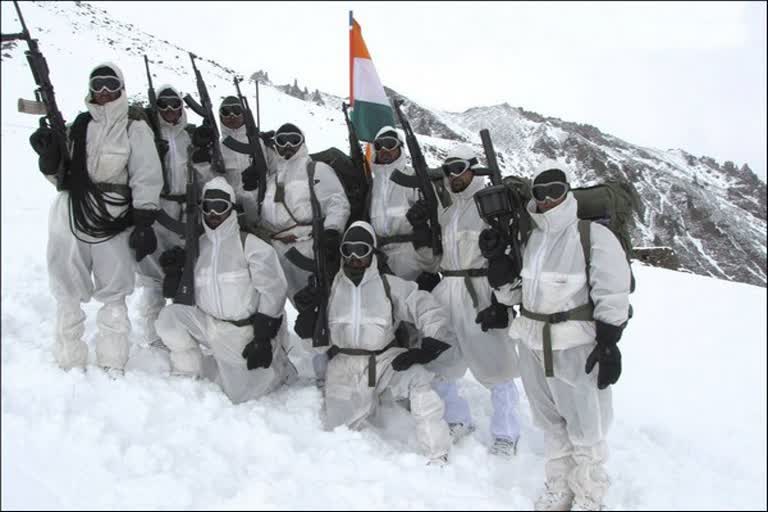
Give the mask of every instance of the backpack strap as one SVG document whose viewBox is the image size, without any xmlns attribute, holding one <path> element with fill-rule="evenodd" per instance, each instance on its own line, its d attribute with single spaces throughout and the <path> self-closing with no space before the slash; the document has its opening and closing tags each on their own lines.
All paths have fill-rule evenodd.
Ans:
<svg viewBox="0 0 768 512">
<path fill-rule="evenodd" d="M 385 274 L 380 274 L 386 297 L 390 304 L 391 314 L 393 322 L 395 322 L 395 317 L 394 306 L 391 295 L 391 286 Z"/>
<path fill-rule="evenodd" d="M 591 265 L 591 221 L 587 220 L 578 220 L 578 226 L 579 234 L 585 261 L 585 269 L 588 292 L 589 303 L 593 305 L 591 294 L 592 290 L 590 269 Z"/>
<path fill-rule="evenodd" d="M 246 231 L 242 231 L 242 229 L 239 233 L 243 250 L 245 250 L 246 241 L 247 237 L 250 234 Z"/>
</svg>

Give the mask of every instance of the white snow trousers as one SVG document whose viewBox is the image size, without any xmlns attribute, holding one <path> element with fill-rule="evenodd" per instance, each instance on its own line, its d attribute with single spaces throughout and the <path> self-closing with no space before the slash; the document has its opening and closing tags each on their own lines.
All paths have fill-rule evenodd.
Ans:
<svg viewBox="0 0 768 512">
<path fill-rule="evenodd" d="M 583 345 L 553 352 L 554 377 L 545 378 L 542 352 L 530 349 L 525 343 L 519 343 L 519 350 L 522 381 L 531 406 L 534 423 L 545 432 L 547 443 L 547 459 L 545 470 L 548 487 L 566 492 L 569 488 L 578 499 L 589 499 L 602 504 L 610 482 L 603 466 L 607 456 L 605 436 L 613 417 L 611 393 L 610 387 L 600 391 L 597 387 L 597 368 L 588 375 L 584 370 L 586 359 L 596 344 Z"/>
<path fill-rule="evenodd" d="M 360 428 L 365 420 L 374 413 L 380 397 L 385 394 L 394 401 L 408 399 L 410 403 L 410 413 L 415 420 L 416 426 L 415 436 L 419 451 L 431 459 L 448 453 L 450 445 L 450 436 L 447 423 L 443 420 L 444 408 L 443 402 L 430 385 L 435 376 L 421 365 L 416 364 L 403 371 L 394 371 L 390 365 L 394 355 L 401 351 L 391 351 L 386 352 L 386 359 L 381 362 L 381 355 L 377 359 L 377 382 L 375 388 L 367 387 L 367 380 L 351 379 L 336 379 L 344 375 L 343 362 L 344 358 L 358 358 L 362 356 L 348 356 L 340 354 L 329 362 L 328 372 L 329 376 L 325 390 L 325 428 L 330 429 L 343 424 L 353 429 Z"/>
<path fill-rule="evenodd" d="M 102 243 L 90 244 L 78 240 L 70 230 L 69 219 L 68 192 L 61 192 L 54 201 L 50 210 L 47 251 L 47 265 L 51 292 L 57 303 L 57 312 L 54 349 L 54 356 L 59 366 L 65 369 L 86 366 L 88 359 L 88 347 L 82 338 L 85 330 L 85 314 L 79 304 L 93 298 L 104 304 L 97 315 L 96 357 L 99 366 L 122 369 L 127 361 L 129 350 L 128 335 L 131 327 L 124 298 L 134 291 L 135 267 L 134 253 L 128 246 L 129 229 Z M 78 233 L 81 238 L 87 239 L 86 235 Z"/>
<path fill-rule="evenodd" d="M 501 383 L 491 386 L 492 415 L 490 428 L 493 438 L 501 438 L 513 441 L 519 438 L 520 432 L 520 426 L 517 414 L 519 403 L 519 394 L 514 380 Z M 459 395 L 456 381 L 447 381 L 436 379 L 433 383 L 433 387 L 445 404 L 444 420 L 449 424 L 460 423 L 467 425 L 473 424 L 471 413 L 467 400 Z"/>
<path fill-rule="evenodd" d="M 144 340 L 147 344 L 157 341 L 159 337 L 154 326 L 160 311 L 166 303 L 166 299 L 162 295 L 162 285 L 164 274 L 159 262 L 162 253 L 175 246 L 184 247 L 184 243 L 179 235 L 169 230 L 156 222 L 153 226 L 157 239 L 157 248 L 155 252 L 145 257 L 137 265 L 137 286 L 143 288 L 141 299 L 139 303 L 139 316 L 143 332 Z M 171 217 L 185 222 L 181 204 L 172 201 L 161 199 L 161 206 Z"/>
<path fill-rule="evenodd" d="M 234 404 L 261 397 L 297 377 L 297 371 L 287 356 L 286 348 L 288 333 L 284 321 L 273 343 L 273 360 L 270 367 L 248 370 L 242 352 L 246 344 L 253 340 L 253 327 L 249 325 L 241 327 L 215 318 L 196 307 L 177 304 L 171 304 L 162 309 L 155 326 L 162 341 L 169 348 L 172 373 L 204 377 L 217 383 Z M 201 344 L 211 350 L 213 361 L 203 361 Z"/>
</svg>

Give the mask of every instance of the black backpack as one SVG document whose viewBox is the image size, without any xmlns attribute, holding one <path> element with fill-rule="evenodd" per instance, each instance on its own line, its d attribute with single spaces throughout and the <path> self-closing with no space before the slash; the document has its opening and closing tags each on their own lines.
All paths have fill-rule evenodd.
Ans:
<svg viewBox="0 0 768 512">
<path fill-rule="evenodd" d="M 347 226 L 353 222 L 359 220 L 365 220 L 367 217 L 366 206 L 366 197 L 368 193 L 368 186 L 366 178 L 361 171 L 357 169 L 353 160 L 345 153 L 336 147 L 332 147 L 320 152 L 310 154 L 310 158 L 314 161 L 322 162 L 332 167 L 343 187 L 350 204 L 351 211 Z"/>
</svg>

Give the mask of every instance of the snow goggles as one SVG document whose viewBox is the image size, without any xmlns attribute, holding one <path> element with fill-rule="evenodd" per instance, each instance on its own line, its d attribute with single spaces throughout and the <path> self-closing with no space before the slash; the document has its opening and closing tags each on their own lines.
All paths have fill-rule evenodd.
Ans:
<svg viewBox="0 0 768 512">
<path fill-rule="evenodd" d="M 89 84 L 90 90 L 95 93 L 99 93 L 105 90 L 110 93 L 116 92 L 122 89 L 122 83 L 120 79 L 114 76 L 100 76 L 98 75 L 91 78 Z"/>
<path fill-rule="evenodd" d="M 458 176 L 462 174 L 472 167 L 470 166 L 477 164 L 478 160 L 475 158 L 469 160 L 461 159 L 453 159 L 444 163 L 442 166 L 443 171 L 446 176 Z"/>
<path fill-rule="evenodd" d="M 274 138 L 275 145 L 281 148 L 288 147 L 286 146 L 294 147 L 298 147 L 303 143 L 304 139 L 303 135 L 299 133 L 293 132 L 286 132 L 282 133 L 278 133 Z"/>
<path fill-rule="evenodd" d="M 203 214 L 207 216 L 214 215 L 222 216 L 229 212 L 233 207 L 233 203 L 229 201 L 222 199 L 204 199 L 202 203 L 201 207 Z"/>
<path fill-rule="evenodd" d="M 228 106 L 222 106 L 219 112 L 221 116 L 228 117 L 234 117 L 239 116 L 243 114 L 243 110 L 241 106 L 237 105 L 230 105 Z"/>
<path fill-rule="evenodd" d="M 549 182 L 551 183 L 539 184 L 534 184 L 532 188 L 532 194 L 537 201 L 542 202 L 548 197 L 551 201 L 558 201 L 566 194 L 569 188 L 568 183 L 558 182 Z"/>
<path fill-rule="evenodd" d="M 182 107 L 182 100 L 177 97 L 161 97 L 157 99 L 156 104 L 157 109 L 161 111 L 179 111 Z"/>
<path fill-rule="evenodd" d="M 353 257 L 357 259 L 363 259 L 370 255 L 373 251 L 373 247 L 369 243 L 356 241 L 357 242 L 343 242 L 340 247 L 340 253 L 345 259 L 349 259 Z"/>
<path fill-rule="evenodd" d="M 401 141 L 397 137 L 391 136 L 383 136 L 373 141 L 375 151 L 379 151 L 383 149 L 391 151 L 401 146 Z"/>
</svg>

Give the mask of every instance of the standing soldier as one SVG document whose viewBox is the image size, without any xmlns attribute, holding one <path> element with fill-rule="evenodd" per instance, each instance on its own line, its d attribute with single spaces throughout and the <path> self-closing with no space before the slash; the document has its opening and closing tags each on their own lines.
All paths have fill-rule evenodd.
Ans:
<svg viewBox="0 0 768 512">
<path fill-rule="evenodd" d="M 172 218 L 184 222 L 184 205 L 186 198 L 189 146 L 193 143 L 191 135 L 195 127 L 187 123 L 187 117 L 179 92 L 170 85 L 162 85 L 159 89 L 156 105 L 158 113 L 158 138 L 163 141 L 163 148 L 157 147 L 163 153 L 166 168 L 164 190 L 160 197 L 160 207 Z M 158 224 L 156 231 L 159 249 L 138 263 L 138 284 L 143 290 L 139 313 L 144 327 L 145 340 L 150 346 L 165 349 L 155 329 L 154 325 L 160 311 L 166 303 L 162 288 L 164 274 L 159 260 L 161 254 L 172 247 L 182 243 L 180 235 Z M 193 165 L 198 173 L 197 182 L 203 184 L 212 177 L 209 164 L 204 161 Z M 205 155 L 204 151 L 196 150 L 196 154 Z M 205 156 L 200 156 L 196 159 L 205 160 Z"/>
<path fill-rule="evenodd" d="M 480 240 L 481 249 L 489 258 L 488 282 L 499 292 L 499 300 L 509 305 L 522 303 L 521 315 L 512 322 L 509 335 L 520 340 L 520 372 L 536 425 L 544 430 L 547 442 L 547 453 L 545 490 L 535 503 L 536 510 L 601 510 L 610 481 L 603 465 L 608 455 L 605 437 L 613 416 L 610 385 L 616 383 L 621 373 L 621 355 L 617 345 L 629 317 L 630 269 L 619 239 L 606 227 L 596 222 L 580 221 L 577 216 L 577 201 L 571 192 L 566 167 L 558 162 L 544 161 L 535 173 L 532 189 L 533 199 L 525 206 L 533 222 L 533 228 L 523 252 L 523 269 L 516 269 L 504 253 L 501 235 L 494 229 L 483 230 Z"/>
<path fill-rule="evenodd" d="M 452 204 L 440 214 L 444 250 L 439 267 L 443 278 L 432 293 L 448 309 L 457 336 L 460 355 L 458 373 L 458 378 L 469 368 L 477 380 L 491 391 L 493 410 L 491 421 L 491 433 L 493 437 L 492 454 L 510 458 L 515 454 L 520 431 L 518 412 L 519 397 L 514 378 L 519 376 L 516 340 L 510 339 L 505 331 L 508 324 L 508 308 L 496 301 L 486 277 L 488 262 L 483 256 L 478 245 L 479 235 L 488 225 L 480 218 L 473 199 L 474 194 L 484 186 L 484 179 L 474 177 L 473 168 L 479 166 L 478 159 L 469 147 L 460 145 L 449 152 L 442 166 L 448 182 Z M 459 397 L 455 379 L 439 383 L 437 389 L 446 403 L 446 419 L 458 437 L 474 429 L 467 401 Z M 408 216 L 417 224 L 427 217 L 425 205 L 420 201 L 412 209 Z"/>
<path fill-rule="evenodd" d="M 79 115 L 69 129 L 67 145 L 71 155 L 71 163 L 63 190 L 57 196 L 50 210 L 47 260 L 51 291 L 57 303 L 54 357 L 61 368 L 85 367 L 88 360 L 88 347 L 82 338 L 85 330 L 85 314 L 79 304 L 94 298 L 103 304 L 97 315 L 96 353 L 98 365 L 121 374 L 129 355 L 128 337 L 130 326 L 125 299 L 134 290 L 135 262 L 156 251 L 157 241 L 153 227 L 157 214 L 162 183 L 162 171 L 152 132 L 141 109 L 130 109 L 121 70 L 114 63 L 102 63 L 90 72 L 88 92 L 85 99 L 87 111 Z M 62 156 L 49 128 L 40 128 L 30 138 L 31 145 L 40 156 L 40 169 L 51 181 Z"/>
</svg>

